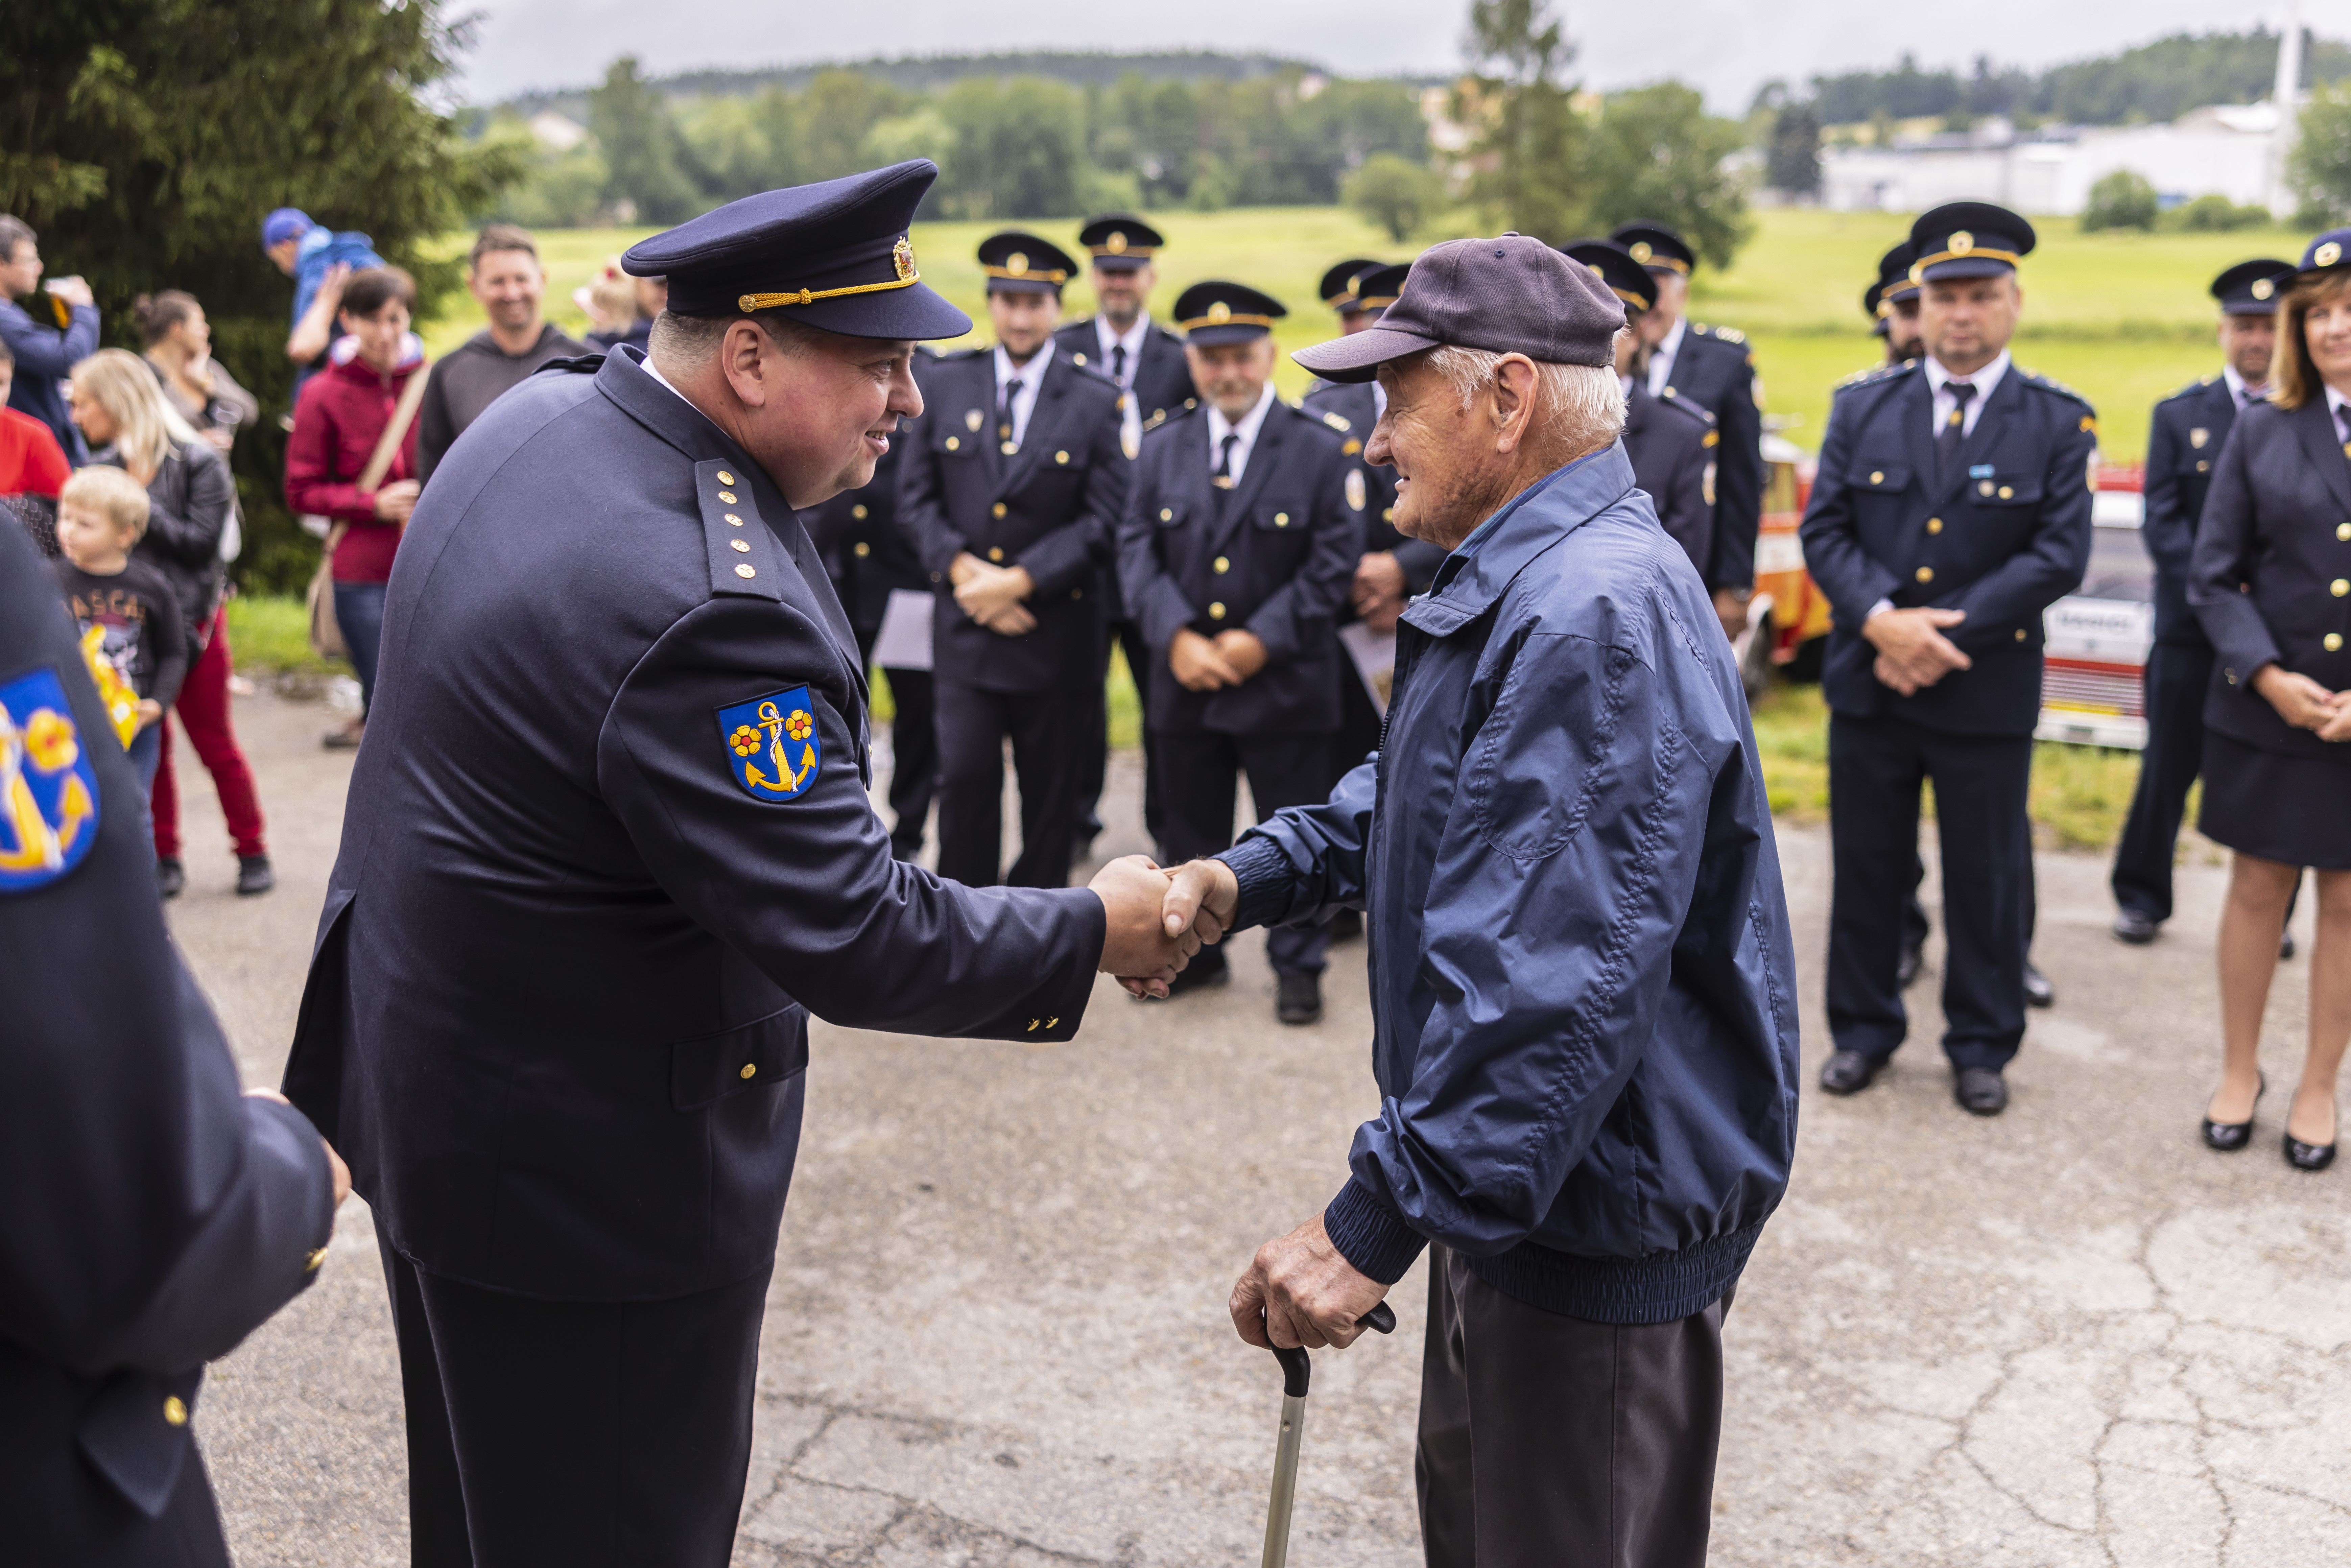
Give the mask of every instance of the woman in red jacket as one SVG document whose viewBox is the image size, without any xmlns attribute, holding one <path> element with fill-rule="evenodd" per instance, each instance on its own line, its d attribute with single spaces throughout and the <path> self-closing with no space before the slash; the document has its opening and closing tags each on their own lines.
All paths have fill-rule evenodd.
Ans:
<svg viewBox="0 0 2351 1568">
<path fill-rule="evenodd" d="M 423 373 L 422 344 L 408 329 L 416 296 L 413 279 L 401 268 L 387 267 L 353 272 L 345 287 L 339 319 L 346 337 L 329 350 L 330 367 L 306 382 L 298 399 L 287 461 L 286 496 L 292 510 L 333 518 L 329 539 L 336 618 L 360 682 L 363 711 L 350 725 L 324 737 L 329 748 L 359 745 L 376 676 L 385 591 L 400 538 L 417 498 L 416 434 L 413 419 L 401 435 L 387 470 L 371 492 L 357 486 L 412 375 Z"/>
</svg>

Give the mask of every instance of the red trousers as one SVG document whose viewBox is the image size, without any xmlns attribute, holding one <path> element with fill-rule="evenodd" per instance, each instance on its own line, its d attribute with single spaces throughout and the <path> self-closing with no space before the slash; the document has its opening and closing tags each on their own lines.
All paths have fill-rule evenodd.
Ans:
<svg viewBox="0 0 2351 1568">
<path fill-rule="evenodd" d="M 209 641 L 192 665 L 173 706 L 201 761 L 212 777 L 237 854 L 265 855 L 264 822 L 249 767 L 233 732 L 228 683 L 232 668 L 224 610 L 216 612 Z M 179 858 L 179 815 L 171 726 L 164 723 L 152 801 L 155 850 L 160 858 Z"/>
</svg>

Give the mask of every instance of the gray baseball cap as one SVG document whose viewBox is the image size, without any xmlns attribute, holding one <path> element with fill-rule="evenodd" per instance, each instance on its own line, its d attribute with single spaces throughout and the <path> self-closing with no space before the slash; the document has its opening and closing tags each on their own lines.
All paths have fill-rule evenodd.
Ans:
<svg viewBox="0 0 2351 1568">
<path fill-rule="evenodd" d="M 1378 365 L 1445 344 L 1503 353 L 1519 352 L 1538 362 L 1614 367 L 1615 333 L 1625 326 L 1625 305 L 1591 270 L 1537 239 L 1512 233 L 1495 238 L 1462 239 L 1433 246 L 1414 261 L 1398 297 L 1374 328 L 1298 351 L 1291 357 L 1302 366 L 1337 383 L 1374 380 Z"/>
</svg>

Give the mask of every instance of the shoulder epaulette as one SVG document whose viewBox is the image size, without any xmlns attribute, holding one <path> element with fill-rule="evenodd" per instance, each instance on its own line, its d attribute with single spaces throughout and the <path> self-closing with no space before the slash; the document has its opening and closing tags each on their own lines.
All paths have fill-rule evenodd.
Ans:
<svg viewBox="0 0 2351 1568">
<path fill-rule="evenodd" d="M 1693 323 L 1693 329 L 1698 335 L 1710 337 L 1716 340 L 1734 345 L 1744 345 L 1747 340 L 1742 330 L 1726 327 L 1709 327 L 1704 324 Z"/>
<path fill-rule="evenodd" d="M 1856 372 L 1835 384 L 1833 394 L 1865 387 L 1886 384 L 1916 371 L 1920 361 L 1913 359 L 1896 364 L 1876 366 Z"/>
<path fill-rule="evenodd" d="M 1700 422 L 1710 429 L 1718 422 L 1711 413 L 1683 397 L 1675 388 L 1668 386 L 1658 394 L 1657 401 L 1676 409 Z"/>
<path fill-rule="evenodd" d="M 2026 383 L 2052 392 L 2081 403 L 2086 408 L 2092 407 L 2089 398 L 2078 391 L 2032 370 L 2018 367 L 2019 372 Z"/>
<path fill-rule="evenodd" d="M 1147 434 L 1191 412 L 1191 406 L 1188 402 L 1184 407 L 1172 411 L 1162 410 L 1142 423 L 1140 429 L 1141 434 Z"/>
<path fill-rule="evenodd" d="M 992 354 L 992 348 L 970 348 L 944 353 L 938 356 L 940 363 L 952 363 L 963 361 Z"/>
<path fill-rule="evenodd" d="M 2183 384 L 2164 395 L 2158 402 L 2167 402 L 2203 391 L 2209 387 L 2216 378 L 2211 376 L 2205 376 Z"/>
</svg>

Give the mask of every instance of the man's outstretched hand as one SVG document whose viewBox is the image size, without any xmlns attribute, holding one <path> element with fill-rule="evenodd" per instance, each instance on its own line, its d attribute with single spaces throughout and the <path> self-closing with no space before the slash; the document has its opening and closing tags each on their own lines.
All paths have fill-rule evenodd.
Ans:
<svg viewBox="0 0 2351 1568">
<path fill-rule="evenodd" d="M 1329 1240 L 1321 1213 L 1288 1235 L 1264 1243 L 1233 1289 L 1228 1310 L 1241 1339 L 1260 1348 L 1345 1348 L 1364 1332 L 1360 1319 L 1384 1298 L 1389 1288 L 1357 1271 Z"/>
<path fill-rule="evenodd" d="M 1220 860 L 1202 859 L 1186 862 L 1170 873 L 1163 907 L 1163 924 L 1170 936 L 1188 931 L 1202 943 L 1214 944 L 1231 929 L 1238 913 L 1238 883 L 1229 865 Z"/>
<path fill-rule="evenodd" d="M 1101 868 L 1088 885 L 1104 904 L 1106 918 L 1104 944 L 1098 968 L 1117 977 L 1134 995 L 1167 996 L 1169 983 L 1200 947 L 1202 940 L 1186 927 L 1171 934 L 1165 926 L 1163 913 L 1170 884 L 1168 874 L 1144 855 L 1114 858 Z"/>
</svg>

